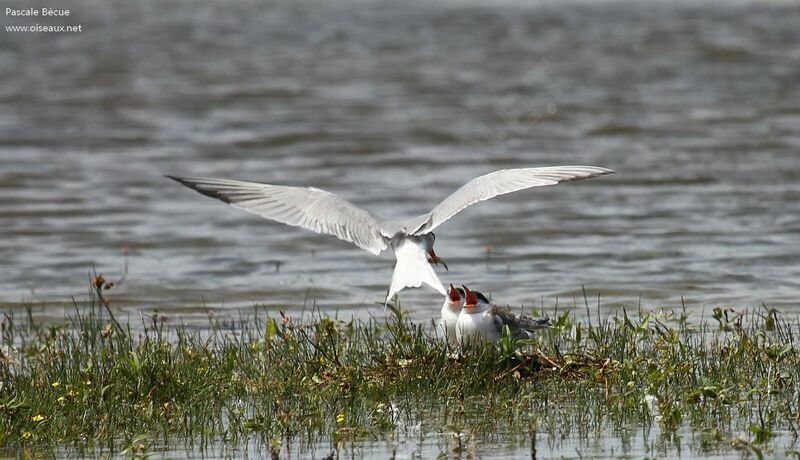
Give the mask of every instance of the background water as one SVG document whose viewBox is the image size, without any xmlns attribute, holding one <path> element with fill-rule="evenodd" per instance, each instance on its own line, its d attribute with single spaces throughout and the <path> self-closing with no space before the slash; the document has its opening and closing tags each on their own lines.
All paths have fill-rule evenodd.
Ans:
<svg viewBox="0 0 800 460">
<path fill-rule="evenodd" d="M 410 217 L 425 212 L 471 177 L 500 168 L 568 164 L 600 165 L 619 171 L 613 176 L 515 194 L 470 208 L 437 230 L 437 252 L 449 262 L 451 272 L 439 276 L 490 293 L 498 303 L 572 307 L 574 295 L 583 313 L 582 284 L 593 304 L 599 294 L 606 313 L 622 305 L 679 305 L 682 295 L 692 312 L 718 305 L 749 307 L 765 304 L 800 314 L 800 86 L 800 6 L 793 2 L 684 3 L 626 2 L 485 2 L 279 1 L 106 2 L 75 0 L 62 3 L 72 14 L 64 19 L 3 17 L 4 24 L 82 24 L 83 33 L 2 33 L 0 51 L 0 303 L 5 310 L 30 302 L 43 314 L 59 314 L 71 295 L 84 296 L 92 263 L 109 278 L 118 278 L 127 260 L 126 282 L 109 292 L 114 306 L 135 317 L 137 309 L 158 307 L 190 319 L 205 316 L 203 305 L 224 310 L 261 304 L 292 310 L 314 303 L 327 313 L 379 315 L 395 259 L 389 253 L 377 258 L 329 237 L 273 224 L 200 195 L 162 177 L 166 174 L 214 176 L 293 185 L 311 185 L 333 191 L 384 218 Z M 429 289 L 403 292 L 404 305 L 422 320 L 437 315 L 441 297 Z"/>
</svg>

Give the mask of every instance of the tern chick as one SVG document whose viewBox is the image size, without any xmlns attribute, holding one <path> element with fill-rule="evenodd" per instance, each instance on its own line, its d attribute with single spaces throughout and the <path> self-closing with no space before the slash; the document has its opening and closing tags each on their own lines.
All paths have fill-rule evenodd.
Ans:
<svg viewBox="0 0 800 460">
<path fill-rule="evenodd" d="M 509 310 L 490 303 L 484 295 L 477 291 L 472 291 L 463 285 L 465 296 L 464 304 L 457 321 L 456 328 L 457 342 L 461 345 L 473 340 L 480 340 L 492 342 L 498 340 L 502 335 L 504 328 L 508 327 L 511 337 L 515 339 L 532 338 L 534 331 L 549 327 L 549 318 L 534 318 L 527 315 L 516 315 Z"/>
<path fill-rule="evenodd" d="M 463 288 L 456 288 L 450 283 L 448 293 L 445 297 L 444 303 L 441 309 L 441 318 L 439 326 L 441 334 L 453 345 L 457 344 L 456 330 L 456 326 L 465 298 L 465 292 Z"/>
</svg>

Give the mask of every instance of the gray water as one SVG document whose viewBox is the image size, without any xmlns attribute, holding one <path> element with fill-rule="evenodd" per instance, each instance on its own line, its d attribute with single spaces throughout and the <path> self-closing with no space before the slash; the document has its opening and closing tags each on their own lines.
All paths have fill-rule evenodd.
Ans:
<svg viewBox="0 0 800 460">
<path fill-rule="evenodd" d="M 584 309 L 581 287 L 607 314 L 626 306 L 686 305 L 694 313 L 722 304 L 742 308 L 768 304 L 797 315 L 800 286 L 800 6 L 794 2 L 684 3 L 628 2 L 484 2 L 280 1 L 104 2 L 77 0 L 58 6 L 73 9 L 67 19 L 3 17 L 5 24 L 82 24 L 79 33 L 1 33 L 0 60 L 0 307 L 12 310 L 27 302 L 41 314 L 61 315 L 71 296 L 85 297 L 92 264 L 109 279 L 119 279 L 127 263 L 125 282 L 108 292 L 113 307 L 133 318 L 139 309 L 161 308 L 191 321 L 204 318 L 206 307 L 227 312 L 260 304 L 296 312 L 313 305 L 330 314 L 379 315 L 394 263 L 391 253 L 377 258 L 336 239 L 268 222 L 198 194 L 162 177 L 166 174 L 210 176 L 325 188 L 386 219 L 415 216 L 428 210 L 470 178 L 500 168 L 570 164 L 600 165 L 618 171 L 612 176 L 514 194 L 469 208 L 437 230 L 437 251 L 450 265 L 449 273 L 439 270 L 443 282 L 465 283 L 503 304 Z M 422 321 L 438 314 L 440 295 L 423 289 L 403 291 L 402 304 Z"/>
</svg>

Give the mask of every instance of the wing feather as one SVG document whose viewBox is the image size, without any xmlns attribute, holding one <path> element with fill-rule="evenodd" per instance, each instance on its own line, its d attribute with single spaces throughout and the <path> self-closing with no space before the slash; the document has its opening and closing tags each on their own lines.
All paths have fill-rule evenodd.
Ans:
<svg viewBox="0 0 800 460">
<path fill-rule="evenodd" d="M 205 195 L 221 200 L 235 207 L 287 225 L 301 227 L 318 233 L 331 235 L 355 245 L 373 254 L 379 254 L 388 246 L 380 233 L 378 223 L 367 211 L 332 193 L 312 187 L 305 188 L 221 179 L 196 177 L 183 177 L 165 176 Z"/>
<path fill-rule="evenodd" d="M 554 167 L 542 167 L 499 170 L 488 174 L 476 177 L 447 197 L 428 214 L 420 217 L 429 216 L 428 222 L 416 231 L 417 235 L 431 232 L 440 225 L 462 210 L 471 205 L 501 195 L 533 187 L 555 185 L 563 182 L 576 181 L 613 173 L 614 171 L 605 168 L 590 166 L 556 166 Z"/>
<path fill-rule="evenodd" d="M 550 319 L 546 317 L 534 318 L 526 314 L 516 315 L 508 309 L 500 307 L 495 304 L 491 304 L 489 310 L 490 314 L 494 315 L 495 322 L 498 332 L 502 333 L 503 327 L 508 326 L 513 337 L 517 339 L 531 337 L 534 331 L 551 327 Z"/>
</svg>

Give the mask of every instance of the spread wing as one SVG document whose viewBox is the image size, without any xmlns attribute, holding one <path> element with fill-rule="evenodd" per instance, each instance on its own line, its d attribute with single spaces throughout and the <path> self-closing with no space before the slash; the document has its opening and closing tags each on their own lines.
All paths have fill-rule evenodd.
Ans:
<svg viewBox="0 0 800 460">
<path fill-rule="evenodd" d="M 473 179 L 446 198 L 427 215 L 429 220 L 426 224 L 419 227 L 415 234 L 429 233 L 456 214 L 470 205 L 498 196 L 533 187 L 555 185 L 563 182 L 576 181 L 613 173 L 614 171 L 605 168 L 590 166 L 557 166 L 549 167 L 526 168 L 499 170 Z"/>
<path fill-rule="evenodd" d="M 205 195 L 219 199 L 235 207 L 287 225 L 301 227 L 318 233 L 331 235 L 348 242 L 376 255 L 388 246 L 380 234 L 378 224 L 372 215 L 360 208 L 332 193 L 312 187 L 293 187 L 213 178 L 165 176 Z"/>
</svg>

